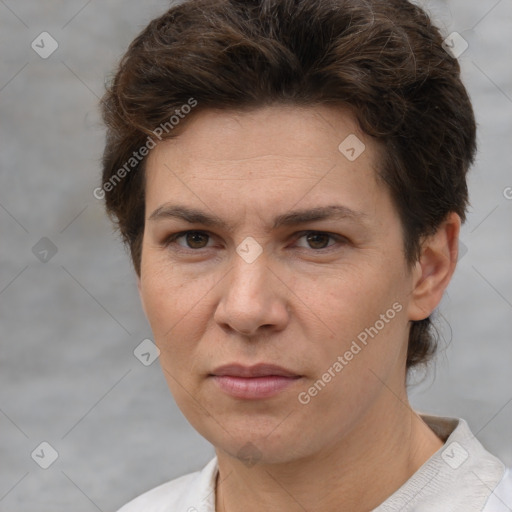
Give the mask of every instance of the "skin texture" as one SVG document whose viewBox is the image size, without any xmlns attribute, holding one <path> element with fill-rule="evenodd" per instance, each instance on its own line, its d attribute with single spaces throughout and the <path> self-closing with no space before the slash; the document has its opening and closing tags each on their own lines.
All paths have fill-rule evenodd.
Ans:
<svg viewBox="0 0 512 512">
<path fill-rule="evenodd" d="M 369 511 L 390 496 L 443 444 L 409 406 L 405 387 L 405 362 L 410 321 L 425 318 L 437 306 L 455 268 L 460 218 L 452 213 L 434 236 L 424 241 L 421 259 L 410 268 L 404 258 L 402 226 L 387 189 L 376 176 L 381 147 L 360 131 L 351 113 L 340 108 L 273 106 L 242 112 L 206 110 L 192 117 L 178 138 L 162 142 L 152 151 L 147 161 L 146 216 L 139 287 L 143 306 L 161 352 L 160 361 L 173 396 L 192 426 L 215 446 L 219 462 L 216 501 L 217 511 Z M 233 398 L 222 391 L 210 374 L 219 366 L 233 362 L 249 366 L 263 362 L 277 364 L 300 376 L 281 392 L 267 399 L 251 400 Z M 298 400 L 350 347 L 359 334 L 376 323 L 394 305 L 398 311 L 337 374 L 305 404 Z M 327 219 L 273 228 L 274 218 L 286 212 L 339 204 L 357 213 L 347 218 Z M 211 227 L 161 214 L 172 204 L 197 209 L 226 221 L 226 227 Z M 350 134 L 355 134 L 367 147 L 355 161 L 349 161 L 337 147 Z M 250 264 L 235 251 L 248 236 L 260 244 L 262 253 Z M 204 233 L 170 241 L 169 236 L 188 230 Z M 308 236 L 308 231 L 339 235 L 340 239 L 324 235 Z"/>
</svg>

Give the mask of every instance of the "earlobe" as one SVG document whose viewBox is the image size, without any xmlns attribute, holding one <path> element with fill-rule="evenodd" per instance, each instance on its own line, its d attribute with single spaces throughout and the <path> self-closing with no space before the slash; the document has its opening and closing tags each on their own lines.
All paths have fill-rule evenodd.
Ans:
<svg viewBox="0 0 512 512">
<path fill-rule="evenodd" d="M 441 301 L 443 294 L 451 279 L 457 263 L 458 251 L 458 243 L 461 221 L 460 217 L 455 212 L 451 212 L 435 233 L 424 240 L 422 244 L 420 258 L 413 271 L 413 283 L 412 296 L 409 305 L 409 320 L 418 321 L 426 318 L 431 314 Z"/>
</svg>

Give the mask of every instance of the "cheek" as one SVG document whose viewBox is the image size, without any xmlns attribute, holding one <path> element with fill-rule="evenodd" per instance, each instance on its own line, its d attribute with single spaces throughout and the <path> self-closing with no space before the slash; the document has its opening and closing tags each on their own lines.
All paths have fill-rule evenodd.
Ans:
<svg viewBox="0 0 512 512">
<path fill-rule="evenodd" d="M 392 267 L 378 264 L 347 268 L 326 279 L 323 284 L 324 294 L 316 293 L 315 302 L 324 304 L 322 310 L 327 316 L 329 323 L 339 328 L 348 329 L 351 335 L 357 334 L 354 329 L 361 330 L 374 324 L 396 301 L 403 302 L 403 277 Z"/>
<path fill-rule="evenodd" d="M 185 283 L 177 276 L 159 272 L 152 275 L 145 273 L 141 283 L 141 293 L 145 306 L 147 317 L 153 333 L 155 343 L 160 351 L 159 361 L 167 384 L 177 404 L 186 416 L 200 414 L 200 411 L 194 411 L 194 400 L 190 400 L 190 396 L 197 392 L 195 378 L 194 365 L 197 359 L 196 354 L 197 340 L 201 339 L 201 332 L 196 331 L 200 323 L 197 317 L 200 306 L 195 298 L 194 285 Z"/>
<path fill-rule="evenodd" d="M 310 417 L 324 417 L 322 429 L 326 437 L 335 436 L 341 431 L 348 432 L 360 420 L 382 393 L 385 386 L 405 363 L 404 359 L 407 336 L 407 318 L 402 304 L 385 296 L 376 296 L 370 301 L 356 300 L 346 301 L 337 296 L 340 307 L 337 313 L 334 306 L 334 296 L 329 308 L 333 324 L 337 321 L 338 335 L 329 341 L 328 345 L 312 347 L 312 360 L 315 360 L 315 372 L 306 383 L 299 398 L 300 402 L 308 413 Z M 389 383 L 390 388 L 394 388 L 394 384 Z"/>
<path fill-rule="evenodd" d="M 149 245 L 143 248 L 141 267 L 140 289 L 141 297 L 145 307 L 149 321 L 154 331 L 155 336 L 160 335 L 184 317 L 200 299 L 197 280 L 187 276 L 174 265 L 166 256 L 164 251 L 157 250 Z"/>
<path fill-rule="evenodd" d="M 148 257 L 143 261 L 140 284 L 140 292 L 145 311 L 153 333 L 155 341 L 161 352 L 161 357 L 162 362 L 174 361 L 179 358 L 179 352 L 186 348 L 186 344 L 178 341 L 183 339 L 183 328 L 190 322 L 190 318 L 194 315 L 194 308 L 200 299 L 196 294 L 197 283 L 191 280 L 187 281 L 177 272 L 173 272 L 171 268 L 163 265 L 154 258 Z M 168 356 L 171 351 L 174 357 Z"/>
<path fill-rule="evenodd" d="M 322 303 L 322 308 L 318 310 L 329 329 L 330 339 L 328 353 L 321 356 L 324 367 L 329 368 L 341 355 L 347 362 L 343 373 L 353 373 L 345 370 L 356 369 L 355 380 L 359 379 L 358 375 L 367 374 L 371 369 L 378 375 L 396 363 L 407 342 L 408 323 L 406 313 L 406 283 L 400 269 L 389 266 L 384 270 L 380 265 L 359 270 L 355 269 L 325 283 L 327 290 L 322 297 L 317 293 L 316 304 Z"/>
<path fill-rule="evenodd" d="M 141 297 L 150 323 L 155 336 L 159 337 L 175 323 L 180 315 L 179 306 L 180 308 L 180 284 L 172 282 L 167 276 L 160 274 L 150 274 L 146 271 L 141 280 Z"/>
<path fill-rule="evenodd" d="M 182 382 L 191 382 L 198 371 L 205 371 L 200 365 L 205 359 L 204 353 L 205 347 L 201 342 L 205 337 L 206 330 L 211 326 L 213 315 L 212 295 L 222 275 L 205 273 L 189 275 L 181 269 L 174 269 L 166 262 L 161 262 L 161 255 L 146 254 L 141 274 L 141 296 L 156 344 L 160 350 L 160 362 L 164 371 Z M 168 379 L 173 395 L 178 384 Z"/>
</svg>

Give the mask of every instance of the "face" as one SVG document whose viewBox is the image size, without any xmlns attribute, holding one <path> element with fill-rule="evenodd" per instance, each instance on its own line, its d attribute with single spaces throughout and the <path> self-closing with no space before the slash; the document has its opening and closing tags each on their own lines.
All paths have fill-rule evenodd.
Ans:
<svg viewBox="0 0 512 512">
<path fill-rule="evenodd" d="M 197 114 L 177 138 L 160 143 L 147 160 L 146 217 L 139 286 L 143 305 L 161 353 L 160 361 L 175 401 L 194 428 L 220 450 L 239 457 L 248 446 L 267 462 L 283 462 L 314 455 L 342 440 L 375 408 L 385 409 L 383 383 L 402 385 L 404 378 L 412 279 L 403 254 L 403 235 L 400 221 L 386 188 L 376 177 L 380 148 L 359 130 L 353 117 L 345 110 L 322 107 L 306 108 L 275 106 L 242 113 L 207 111 Z"/>
</svg>

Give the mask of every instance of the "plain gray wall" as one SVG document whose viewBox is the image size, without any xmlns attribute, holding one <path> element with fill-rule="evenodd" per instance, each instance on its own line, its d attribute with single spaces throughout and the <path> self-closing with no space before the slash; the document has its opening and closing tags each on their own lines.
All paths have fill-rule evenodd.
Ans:
<svg viewBox="0 0 512 512">
<path fill-rule="evenodd" d="M 133 355 L 134 347 L 152 335 L 139 306 L 134 276 L 127 256 L 92 191 L 98 184 L 104 133 L 96 105 L 104 90 L 104 81 L 134 36 L 169 5 L 166 1 L 26 1 L 2 0 L 0 4 L 0 145 L 0 313 L 1 317 L 0 386 L 0 511 L 78 512 L 115 510 L 128 499 L 164 481 L 199 468 L 211 458 L 214 449 L 187 424 L 171 398 L 158 364 L 144 367 Z M 512 45 L 512 4 L 510 0 L 424 2 L 445 33 L 459 32 L 470 45 L 460 59 L 466 84 L 473 100 L 479 125 L 479 156 L 470 177 L 472 207 L 461 237 L 466 250 L 441 308 L 440 329 L 444 337 L 436 368 L 422 384 L 411 389 L 412 404 L 420 411 L 466 418 L 479 440 L 508 465 L 512 465 L 512 236 L 512 181 L 510 152 L 512 141 L 512 67 L 509 62 Z M 56 51 L 44 60 L 31 47 L 32 41 L 45 30 L 59 43 Z M 31 457 L 48 462 L 51 450 L 37 447 L 45 440 L 58 452 L 58 459 L 47 469 L 41 469 Z M 53 256 L 46 263 L 37 258 Z"/>
</svg>

